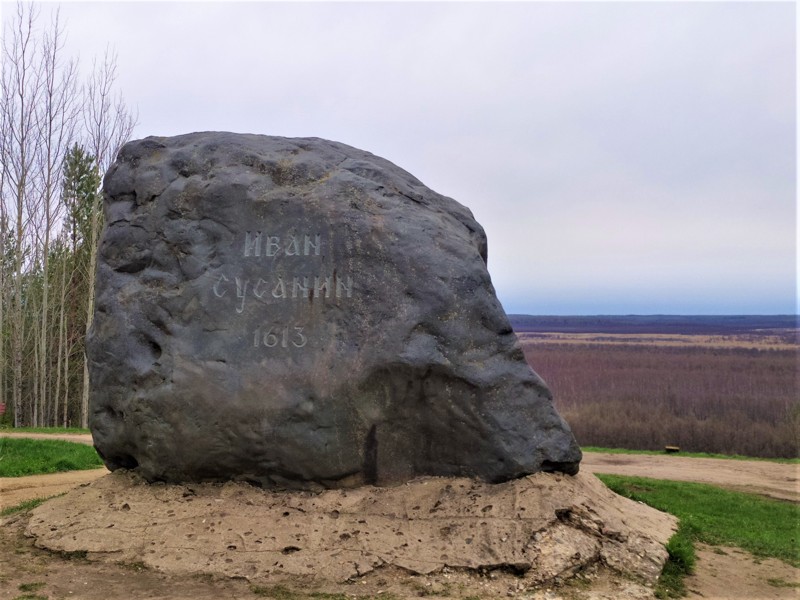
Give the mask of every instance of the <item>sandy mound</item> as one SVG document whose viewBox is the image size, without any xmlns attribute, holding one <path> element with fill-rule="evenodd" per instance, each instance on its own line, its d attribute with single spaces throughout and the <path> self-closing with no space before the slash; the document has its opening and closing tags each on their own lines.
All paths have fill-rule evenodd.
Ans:
<svg viewBox="0 0 800 600">
<path fill-rule="evenodd" d="M 492 485 L 459 478 L 424 478 L 393 488 L 368 487 L 319 493 L 266 491 L 241 483 L 180 485 L 148 484 L 133 474 L 117 471 L 38 507 L 32 513 L 26 534 L 35 537 L 37 546 L 63 552 L 87 551 L 90 558 L 139 563 L 170 573 L 206 573 L 259 580 L 298 576 L 333 581 L 352 579 L 388 565 L 423 575 L 449 569 L 506 570 L 522 576 L 531 583 L 566 577 L 598 562 L 626 575 L 651 584 L 657 579 L 667 555 L 664 545 L 674 530 L 675 518 L 614 494 L 592 475 L 538 474 L 503 484 Z"/>
</svg>

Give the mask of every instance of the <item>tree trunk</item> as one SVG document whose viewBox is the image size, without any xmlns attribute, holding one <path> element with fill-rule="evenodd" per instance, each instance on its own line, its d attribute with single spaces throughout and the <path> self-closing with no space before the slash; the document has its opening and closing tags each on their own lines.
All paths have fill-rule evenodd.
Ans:
<svg viewBox="0 0 800 600">
<path fill-rule="evenodd" d="M 2 158 L 5 170 L 5 184 L 13 197 L 12 201 L 15 209 L 13 303 L 11 326 L 12 396 L 15 426 L 22 425 L 23 399 L 22 395 L 24 339 L 23 284 L 24 267 L 23 250 L 26 234 L 27 221 L 23 216 L 28 209 L 29 180 L 36 139 L 35 107 L 39 96 L 39 85 L 34 66 L 37 49 L 33 37 L 36 9 L 19 3 L 15 17 L 3 38 L 2 69 L 2 105 L 0 109 L 2 116 Z"/>
<path fill-rule="evenodd" d="M 6 291 L 5 256 L 6 226 L 4 205 L 0 201 L 0 402 L 7 408 L 5 392 L 5 374 L 6 370 L 5 355 L 5 319 Z M 5 167 L 2 167 L 3 175 L 0 175 L 0 189 L 2 191 Z"/>
<path fill-rule="evenodd" d="M 44 239 L 43 246 L 42 296 L 39 394 L 43 412 L 48 403 L 50 348 L 49 314 L 50 280 L 50 242 L 53 226 L 60 216 L 60 203 L 53 198 L 60 178 L 65 156 L 74 136 L 77 114 L 75 107 L 77 91 L 77 75 L 75 62 L 66 63 L 63 67 L 58 64 L 63 44 L 63 31 L 60 27 L 57 11 L 49 30 L 44 37 L 40 76 L 42 83 L 42 99 L 38 106 L 40 112 L 39 123 L 41 139 L 39 162 L 43 184 Z"/>
<path fill-rule="evenodd" d="M 66 326 L 65 317 L 66 287 L 67 283 L 66 274 L 69 258 L 65 252 L 61 262 L 60 296 L 58 335 L 58 349 L 56 365 L 56 378 L 55 387 L 53 395 L 53 425 L 57 427 L 59 418 L 59 406 L 62 376 L 62 364 L 65 359 L 66 344 L 65 333 Z"/>
<path fill-rule="evenodd" d="M 63 411 L 63 427 L 68 427 L 69 392 L 70 388 L 69 375 L 69 363 L 71 346 L 68 342 L 65 347 L 64 368 L 64 379 L 65 383 L 64 388 Z"/>
<path fill-rule="evenodd" d="M 21 414 L 22 410 L 22 360 L 23 356 L 22 339 L 23 318 L 22 303 L 22 222 L 22 208 L 24 193 L 19 185 L 17 201 L 17 226 L 15 254 L 14 308 L 12 322 L 11 346 L 13 366 L 12 389 L 14 412 L 14 427 L 22 426 Z"/>
<path fill-rule="evenodd" d="M 92 214 L 91 236 L 89 250 L 89 267 L 87 300 L 86 335 L 87 337 L 93 321 L 94 309 L 94 300 L 95 280 L 98 245 L 100 214 L 98 203 L 100 199 L 99 196 L 93 199 Z M 88 358 L 85 352 L 85 344 L 84 346 L 84 358 L 83 373 L 84 373 L 82 394 L 81 411 L 81 427 L 88 428 L 89 375 L 88 366 Z"/>
</svg>

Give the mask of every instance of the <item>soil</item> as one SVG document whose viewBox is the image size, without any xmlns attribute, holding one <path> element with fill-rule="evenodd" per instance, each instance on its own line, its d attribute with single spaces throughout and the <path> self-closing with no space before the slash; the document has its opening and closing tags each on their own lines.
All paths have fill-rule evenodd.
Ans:
<svg viewBox="0 0 800 600">
<path fill-rule="evenodd" d="M 47 498 L 63 494 L 80 485 L 88 483 L 110 473 L 106 468 L 87 470 L 9 478 L 0 478 L 0 510 L 17 505 L 23 502 L 37 498 Z"/>
<path fill-rule="evenodd" d="M 710 546 L 702 544 L 697 547 L 698 562 L 696 572 L 684 581 L 689 592 L 687 598 L 691 600 L 715 598 L 729 600 L 798 600 L 800 596 L 800 569 L 794 568 L 779 560 L 757 558 L 739 548 L 720 546 Z"/>
<path fill-rule="evenodd" d="M 24 535 L 26 517 L 21 514 L 0 526 L 0 600 L 40 599 L 121 600 L 205 600 L 275 598 L 287 600 L 346 599 L 405 600 L 422 597 L 465 600 L 469 599 L 522 598 L 529 600 L 653 600 L 651 589 L 598 568 L 590 568 L 575 584 L 559 587 L 528 588 L 519 577 L 507 572 L 471 573 L 446 569 L 437 574 L 416 576 L 400 569 L 384 569 L 344 583 L 321 585 L 301 577 L 274 584 L 253 584 L 245 579 L 194 574 L 165 574 L 136 563 L 89 561 L 79 556 L 58 554 L 36 548 L 31 539 Z M 34 597 L 23 592 L 36 585 Z"/>
<path fill-rule="evenodd" d="M 757 461 L 685 457 L 665 455 L 646 455 L 603 453 L 585 453 L 581 465 L 581 472 L 603 473 L 712 484 L 734 490 L 763 495 L 777 499 L 800 502 L 800 464 L 784 464 L 765 461 Z M 77 485 L 89 482 L 108 473 L 104 468 L 96 470 L 8 479 L 0 479 L 0 490 L 3 506 L 12 506 L 28 499 L 64 493 Z M 0 433 L 0 437 L 26 437 L 38 439 L 59 439 L 92 445 L 91 434 L 26 434 Z"/>
<path fill-rule="evenodd" d="M 706 483 L 734 490 L 762 495 L 782 500 L 800 502 L 800 464 L 787 464 L 764 461 L 681 457 L 665 455 L 645 455 L 602 453 L 585 453 L 580 468 L 584 472 L 638 476 L 659 479 Z"/>
<path fill-rule="evenodd" d="M 0 478 L 0 510 L 10 507 L 35 498 L 45 498 L 65 493 L 79 485 L 88 483 L 109 473 L 106 468 L 10 478 Z M 0 438 L 55 439 L 90 445 L 94 445 L 90 434 L 57 434 L 35 433 L 0 433 Z"/>
<path fill-rule="evenodd" d="M 303 599 L 315 597 L 343 598 L 414 598 L 424 596 L 447 598 L 498 598 L 515 597 L 542 600 L 613 599 L 627 600 L 652 599 L 652 590 L 595 565 L 567 584 L 532 587 L 514 573 L 500 570 L 481 573 L 446 569 L 427 575 L 412 575 L 400 568 L 382 568 L 344 583 L 320 585 L 300 576 L 281 583 L 298 594 L 279 596 L 284 587 L 256 586 L 244 579 L 200 574 L 160 573 L 139 563 L 91 562 L 71 553 L 61 554 L 36 548 L 24 533 L 30 515 L 22 514 L 0 521 L 0 599 L 26 598 L 26 590 L 35 589 L 27 598 L 83 598 L 90 600 L 157 598 L 180 600 L 274 597 Z M 600 472 L 709 483 L 798 503 L 798 466 L 755 461 L 740 461 L 663 456 L 587 453 L 581 466 L 584 473 Z M 800 570 L 775 559 L 758 559 L 737 548 L 700 546 L 696 574 L 686 580 L 692 599 L 800 599 Z M 26 499 L 57 494 L 107 475 L 106 469 L 0 480 L 0 497 L 5 507 Z M 91 436 L 64 434 L 58 438 L 91 444 Z"/>
<path fill-rule="evenodd" d="M 175 590 L 164 597 L 247 597 L 287 588 L 297 593 L 267 594 L 267 598 L 415 598 L 428 595 L 451 599 L 520 597 L 648 600 L 666 555 L 663 545 L 675 529 L 675 518 L 612 493 L 591 475 L 539 474 L 495 486 L 462 478 L 422 478 L 394 488 L 363 487 L 314 493 L 265 491 L 243 483 L 172 485 L 147 483 L 133 473 L 117 471 L 5 522 L 0 560 L 7 563 L 9 594 L 38 582 L 47 593 L 58 584 L 60 597 L 101 597 L 93 589 L 75 587 L 74 577 L 99 579 L 103 598 L 151 598 L 151 586 L 168 585 Z M 119 597 L 115 581 L 136 578 L 140 568 L 145 574 L 141 596 L 132 587 Z M 209 582 L 210 596 L 197 593 L 196 578 Z M 45 564 L 31 581 L 30 566 Z M 236 580 L 250 583 L 237 588 Z"/>
</svg>

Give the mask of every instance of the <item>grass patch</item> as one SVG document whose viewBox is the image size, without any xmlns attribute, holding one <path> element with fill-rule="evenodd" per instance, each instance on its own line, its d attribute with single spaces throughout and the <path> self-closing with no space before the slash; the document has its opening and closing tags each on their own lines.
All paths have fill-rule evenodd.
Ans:
<svg viewBox="0 0 800 600">
<path fill-rule="evenodd" d="M 306 593 L 300 592 L 296 592 L 283 585 L 262 586 L 256 585 L 251 585 L 250 590 L 255 595 L 276 600 L 348 600 L 354 597 L 366 599 L 368 597 L 356 596 L 351 596 L 341 593 L 313 592 Z M 381 593 L 373 598 L 383 600 L 397 600 L 393 594 L 385 594 Z"/>
<path fill-rule="evenodd" d="M 322 600 L 347 600 L 348 596 L 344 594 L 333 593 L 315 592 L 308 594 L 293 591 L 282 585 L 266 586 L 251 585 L 251 591 L 256 595 L 277 600 L 305 600 L 309 599 Z"/>
<path fill-rule="evenodd" d="M 767 583 L 773 587 L 786 588 L 800 588 L 800 583 L 796 582 L 789 582 L 779 578 L 771 578 L 767 579 Z"/>
<path fill-rule="evenodd" d="M 42 440 L 7 438 L 0 438 L 0 477 L 17 477 L 30 475 L 99 468 L 103 466 L 102 461 L 93 447 L 87 445 L 59 440 Z"/>
<path fill-rule="evenodd" d="M 56 434 L 89 434 L 91 430 L 82 428 L 46 427 L 0 427 L 0 433 L 33 433 Z"/>
<path fill-rule="evenodd" d="M 795 567 L 800 567 L 800 505 L 780 501 L 745 493 L 725 490 L 712 485 L 610 475 L 599 475 L 600 479 L 614 491 L 629 498 L 643 502 L 660 510 L 676 515 L 680 520 L 680 526 L 688 539 L 714 545 L 728 545 L 740 547 L 756 556 L 777 558 Z"/>
<path fill-rule="evenodd" d="M 305 595 L 297 593 L 282 585 L 264 586 L 252 585 L 251 588 L 252 593 L 256 595 L 277 600 L 303 600 Z"/>
<path fill-rule="evenodd" d="M 417 596 L 422 597 L 449 596 L 452 594 L 452 584 L 448 583 L 434 584 L 429 582 L 427 586 L 417 581 L 412 581 L 411 585 L 414 589 Z"/>
<path fill-rule="evenodd" d="M 693 539 L 681 522 L 678 530 L 667 543 L 668 559 L 664 566 L 655 589 L 655 596 L 660 599 L 679 598 L 685 596 L 687 592 L 684 580 L 686 576 L 693 573 L 696 560 L 696 556 Z"/>
<path fill-rule="evenodd" d="M 141 572 L 147 570 L 147 566 L 141 561 L 135 562 L 118 562 L 117 564 L 122 568 L 136 572 Z"/>
<path fill-rule="evenodd" d="M 670 456 L 696 458 L 710 458 L 734 460 L 762 461 L 786 464 L 800 464 L 800 458 L 773 458 L 753 457 L 738 455 L 728 455 L 711 453 L 695 452 L 685 452 L 667 453 L 663 451 L 651 450 L 635 450 L 620 448 L 607 448 L 588 446 L 581 446 L 582 452 L 597 453 L 649 455 Z"/>
<path fill-rule="evenodd" d="M 693 572 L 695 560 L 694 541 L 703 542 L 711 545 L 722 544 L 740 547 L 759 557 L 777 558 L 796 567 L 800 566 L 800 505 L 773 500 L 750 494 L 725 490 L 711 485 L 602 474 L 598 476 L 607 486 L 620 495 L 645 503 L 660 510 L 671 513 L 679 518 L 679 528 L 667 544 L 669 559 L 665 565 L 655 591 L 657 598 L 680 598 L 686 594 L 684 578 Z"/>
<path fill-rule="evenodd" d="M 14 600 L 48 600 L 46 596 L 32 593 L 44 588 L 46 584 L 43 582 L 36 582 L 32 583 L 23 583 L 18 586 L 19 591 L 24 592 L 23 594 L 15 597 Z"/>
<path fill-rule="evenodd" d="M 49 497 L 31 499 L 10 507 L 4 508 L 0 512 L 0 516 L 8 516 L 20 512 L 24 512 L 32 509 L 38 506 L 47 500 L 57 496 L 51 496 Z"/>
</svg>

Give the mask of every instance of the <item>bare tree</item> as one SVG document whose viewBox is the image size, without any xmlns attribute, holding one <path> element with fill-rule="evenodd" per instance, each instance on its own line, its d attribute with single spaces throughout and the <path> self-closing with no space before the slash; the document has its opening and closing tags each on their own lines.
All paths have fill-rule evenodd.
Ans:
<svg viewBox="0 0 800 600">
<path fill-rule="evenodd" d="M 116 78 L 116 56 L 107 50 L 103 61 L 95 63 L 93 71 L 85 87 L 84 112 L 84 119 L 87 132 L 88 148 L 94 157 L 101 174 L 107 170 L 123 143 L 128 140 L 136 124 L 136 117 L 130 112 L 121 96 L 113 96 L 113 85 Z M 86 312 L 86 332 L 88 332 L 93 320 L 95 278 L 98 242 L 101 225 L 101 198 L 99 194 L 92 208 L 89 267 L 89 285 Z M 88 361 L 84 354 L 84 374 L 81 407 L 81 427 L 88 427 L 88 408 L 89 388 Z"/>
<path fill-rule="evenodd" d="M 65 33 L 57 10 L 43 28 L 38 26 L 39 12 L 37 4 L 19 2 L 4 31 L 0 56 L 2 71 L 0 78 L 0 311 L 0 403 L 10 398 L 16 427 L 26 422 L 37 425 L 67 422 L 70 411 L 79 412 L 82 426 L 88 425 L 88 382 L 86 362 L 74 359 L 83 351 L 83 339 L 93 316 L 94 276 L 97 244 L 102 223 L 98 173 L 107 168 L 121 144 L 129 137 L 136 121 L 119 95 L 115 95 L 116 57 L 109 52 L 97 62 L 83 88 L 78 87 L 78 64 L 63 57 Z M 69 217 L 63 213 L 68 206 L 63 183 L 66 155 L 79 139 L 87 149 L 82 156 L 92 165 L 81 196 L 82 228 L 79 247 L 73 225 L 72 246 L 63 231 Z"/>
<path fill-rule="evenodd" d="M 114 84 L 116 80 L 117 58 L 115 53 L 107 50 L 101 62 L 95 60 L 92 72 L 84 88 L 84 122 L 87 138 L 86 148 L 94 158 L 100 172 L 104 173 L 113 161 L 119 149 L 129 139 L 138 118 L 127 106 L 120 94 L 114 94 Z"/>
<path fill-rule="evenodd" d="M 41 316 L 38 373 L 40 416 L 40 424 L 44 424 L 45 414 L 48 405 L 49 371 L 50 356 L 48 340 L 50 332 L 48 325 L 50 288 L 50 242 L 55 226 L 59 225 L 61 203 L 58 198 L 59 182 L 63 169 L 64 159 L 74 137 L 77 123 L 77 95 L 78 89 L 77 66 L 73 60 L 61 65 L 64 36 L 57 11 L 50 29 L 44 36 L 40 66 L 41 96 L 38 106 L 39 140 L 37 161 L 40 173 L 41 187 L 41 216 L 43 220 Z"/>
<path fill-rule="evenodd" d="M 8 269 L 6 253 L 11 234 L 8 224 L 8 216 L 6 208 L 5 186 L 7 167 L 4 159 L 6 140 L 5 136 L 7 115 L 0 104 L 0 401 L 5 407 L 6 393 L 6 356 L 5 351 L 6 345 L 5 308 L 8 303 Z"/>
<path fill-rule="evenodd" d="M 6 209 L 15 221 L 14 271 L 12 280 L 13 294 L 11 313 L 12 396 L 15 426 L 20 424 L 22 409 L 22 378 L 24 322 L 23 305 L 23 278 L 25 263 L 24 245 L 29 219 L 28 209 L 30 205 L 28 197 L 36 153 L 36 105 L 40 95 L 41 85 L 35 65 L 37 47 L 34 36 L 34 26 L 38 14 L 35 8 L 18 4 L 15 17 L 10 23 L 3 40 L 0 106 L 3 127 L 2 160 L 5 170 L 5 187 L 3 199 Z"/>
</svg>

